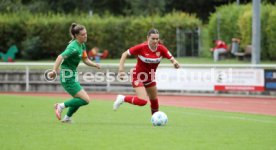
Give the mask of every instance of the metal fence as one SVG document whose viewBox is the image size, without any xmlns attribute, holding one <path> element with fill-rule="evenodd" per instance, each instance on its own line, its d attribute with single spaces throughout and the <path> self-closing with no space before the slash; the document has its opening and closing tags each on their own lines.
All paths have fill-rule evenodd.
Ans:
<svg viewBox="0 0 276 150">
<path fill-rule="evenodd" d="M 45 79 L 45 71 L 52 68 L 54 64 L 52 63 L 27 63 L 23 62 L 21 63 L 0 63 L 0 91 L 11 91 L 18 92 L 16 91 L 37 92 L 57 92 L 64 91 L 60 84 L 58 77 L 56 80 L 50 82 Z M 100 70 L 86 66 L 82 62 L 78 68 L 78 72 L 82 75 L 88 72 L 88 73 L 92 74 L 101 73 L 108 79 L 107 75 L 110 73 L 110 79 L 112 76 L 115 80 L 94 80 L 84 81 L 83 79 L 79 79 L 79 81 L 86 90 L 91 91 L 117 92 L 133 92 L 133 89 L 129 81 L 123 82 L 119 81 L 117 77 L 116 79 L 118 68 L 118 64 L 101 64 L 101 68 Z M 198 70 L 205 69 L 205 70 L 217 68 L 217 69 L 224 68 L 239 68 L 240 70 L 245 69 L 267 69 L 276 69 L 276 65 L 265 64 L 259 65 L 237 64 L 188 64 L 181 64 L 181 69 L 185 70 L 194 69 Z M 179 94 L 188 93 L 217 93 L 217 91 L 185 91 L 185 89 L 178 89 L 180 90 L 159 90 L 159 92 L 169 93 L 172 92 Z M 126 73 L 132 68 L 133 68 L 135 64 L 125 64 Z M 172 64 L 160 64 L 159 68 L 172 68 Z M 267 91 L 263 92 L 259 92 L 258 94 L 267 94 Z M 272 95 L 276 93 L 270 92 L 268 94 Z M 241 92 L 245 94 L 249 93 L 245 91 Z M 167 84 L 169 89 L 170 83 Z M 232 92 L 226 92 L 229 93 L 234 93 Z"/>
<path fill-rule="evenodd" d="M 195 56 L 199 56 L 199 50 L 200 44 L 199 39 L 200 29 L 192 30 L 182 29 L 178 28 L 176 29 L 176 33 L 177 51 L 177 57 Z"/>
</svg>

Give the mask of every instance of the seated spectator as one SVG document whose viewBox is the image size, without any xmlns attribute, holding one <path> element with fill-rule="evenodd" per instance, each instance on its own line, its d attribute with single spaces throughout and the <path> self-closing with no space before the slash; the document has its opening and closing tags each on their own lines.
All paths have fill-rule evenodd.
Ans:
<svg viewBox="0 0 276 150">
<path fill-rule="evenodd" d="M 231 54 L 236 55 L 239 51 L 239 49 L 240 39 L 236 38 L 232 38 L 231 52 Z"/>
<path fill-rule="evenodd" d="M 99 48 L 97 47 L 95 47 L 91 49 L 88 53 L 88 57 L 92 60 L 95 60 L 98 64 L 100 61 L 100 59 L 103 59 L 108 57 L 109 52 L 106 48 L 103 52 L 104 53 L 100 53 L 99 50 Z"/>
<path fill-rule="evenodd" d="M 91 60 L 95 60 L 96 55 L 97 56 L 99 49 L 98 47 L 94 47 L 88 52 L 88 56 Z"/>
<path fill-rule="evenodd" d="M 213 42 L 215 45 L 216 46 L 212 48 L 209 50 L 213 52 L 213 58 L 216 63 L 219 59 L 219 55 L 225 53 L 227 53 L 228 46 L 227 45 L 224 41 L 220 40 L 213 40 Z"/>
<path fill-rule="evenodd" d="M 108 57 L 109 53 L 109 52 L 106 48 L 103 52 L 102 54 L 101 52 L 101 58 L 103 59 Z"/>
</svg>

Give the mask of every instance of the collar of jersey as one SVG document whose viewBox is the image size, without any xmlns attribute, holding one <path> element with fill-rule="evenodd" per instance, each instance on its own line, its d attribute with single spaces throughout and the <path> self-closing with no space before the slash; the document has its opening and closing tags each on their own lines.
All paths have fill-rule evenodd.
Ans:
<svg viewBox="0 0 276 150">
<path fill-rule="evenodd" d="M 152 50 L 148 41 L 148 47 L 152 52 L 156 52 L 158 47 L 158 43 L 155 50 Z"/>
</svg>

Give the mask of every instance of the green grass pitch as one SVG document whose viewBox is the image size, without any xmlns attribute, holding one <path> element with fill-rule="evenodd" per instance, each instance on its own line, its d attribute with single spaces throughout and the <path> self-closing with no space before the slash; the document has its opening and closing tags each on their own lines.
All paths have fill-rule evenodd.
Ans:
<svg viewBox="0 0 276 150">
<path fill-rule="evenodd" d="M 163 127 L 155 127 L 150 124 L 150 113 L 149 106 L 143 107 L 139 107 L 125 104 L 116 112 L 112 111 L 112 101 L 103 101 L 97 100 L 93 101 L 87 106 L 83 107 L 77 112 L 73 118 L 74 123 L 70 124 L 62 124 L 55 118 L 53 107 L 54 103 L 65 101 L 65 98 L 50 97 L 18 96 L 6 95 L 0 95 L 0 150 L 90 150 L 188 150 L 276 150 L 276 116 L 255 115 L 204 110 L 176 107 L 161 106 L 161 110 L 165 112 L 169 117 L 169 121 L 167 125 Z"/>
</svg>

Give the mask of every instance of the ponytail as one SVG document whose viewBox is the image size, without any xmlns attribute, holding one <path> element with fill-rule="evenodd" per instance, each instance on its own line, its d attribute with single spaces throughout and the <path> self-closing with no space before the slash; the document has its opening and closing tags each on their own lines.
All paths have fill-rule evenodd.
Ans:
<svg viewBox="0 0 276 150">
<path fill-rule="evenodd" d="M 70 35 L 72 39 L 71 40 L 69 43 L 73 41 L 76 37 L 77 33 L 78 35 L 80 31 L 86 28 L 82 25 L 76 23 L 72 23 L 69 30 Z"/>
</svg>

